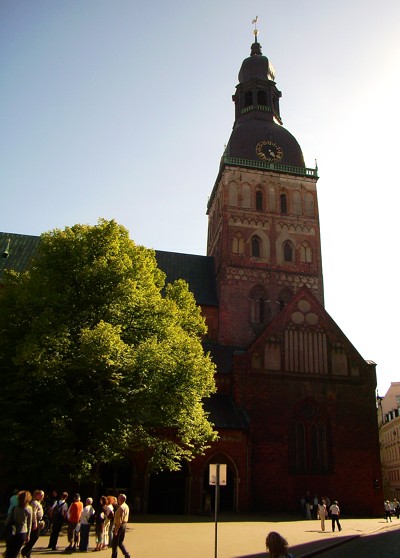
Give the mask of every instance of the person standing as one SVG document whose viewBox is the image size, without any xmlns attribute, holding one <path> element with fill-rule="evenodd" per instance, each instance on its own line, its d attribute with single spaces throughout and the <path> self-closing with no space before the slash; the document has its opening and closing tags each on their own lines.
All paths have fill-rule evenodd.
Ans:
<svg viewBox="0 0 400 558">
<path fill-rule="evenodd" d="M 94 500 L 90 497 L 86 499 L 86 504 L 82 511 L 80 518 L 80 534 L 79 551 L 84 552 L 88 552 L 89 542 L 89 538 L 90 526 L 93 522 L 95 518 L 95 511 L 92 505 Z"/>
<path fill-rule="evenodd" d="M 339 519 L 340 514 L 340 510 L 338 505 L 338 501 L 334 501 L 334 502 L 330 507 L 330 511 L 332 522 L 332 530 L 334 533 L 335 529 L 335 524 L 337 524 L 338 530 L 341 531 L 342 529 Z"/>
<path fill-rule="evenodd" d="M 18 495 L 19 491 L 18 489 L 14 489 L 13 491 L 13 495 L 10 498 L 9 503 L 9 507 L 7 513 L 8 514 L 11 512 L 12 508 L 18 505 Z"/>
<path fill-rule="evenodd" d="M 305 513 L 306 519 L 311 519 L 311 496 L 309 491 L 307 491 L 305 497 Z"/>
<path fill-rule="evenodd" d="M 111 558 L 117 558 L 118 549 L 119 547 L 125 558 L 130 558 L 130 554 L 125 547 L 124 542 L 126 530 L 126 525 L 129 519 L 129 508 L 126 502 L 126 495 L 121 493 L 118 497 L 118 502 L 119 506 L 115 512 L 114 523 L 114 527 L 112 543 L 112 553 Z"/>
<path fill-rule="evenodd" d="M 23 557 L 30 558 L 32 549 L 39 537 L 41 528 L 43 525 L 42 520 L 44 512 L 43 511 L 42 502 L 44 498 L 44 492 L 41 490 L 35 490 L 32 499 L 31 503 L 32 513 L 32 524 L 30 536 L 29 541 L 22 547 L 21 554 Z"/>
<path fill-rule="evenodd" d="M 400 504 L 395 497 L 393 501 L 393 506 L 395 514 L 397 519 L 399 519 L 400 513 Z"/>
<path fill-rule="evenodd" d="M 94 551 L 101 551 L 104 547 L 104 543 L 105 521 L 105 509 L 107 505 L 107 500 L 105 496 L 101 496 L 99 502 L 99 507 L 96 513 L 95 524 L 96 546 Z"/>
<path fill-rule="evenodd" d="M 29 541 L 32 524 L 32 507 L 29 505 L 32 499 L 32 494 L 28 491 L 20 491 L 17 498 L 18 504 L 12 508 L 5 521 L 5 526 L 6 532 L 12 526 L 14 526 L 15 531 L 6 537 L 6 547 L 5 558 L 18 558 L 20 552 L 23 545 Z"/>
<path fill-rule="evenodd" d="M 77 549 L 79 541 L 79 531 L 76 530 L 77 525 L 78 525 L 83 508 L 83 504 L 81 501 L 79 494 L 75 494 L 72 503 L 69 508 L 68 513 L 68 525 L 67 534 L 69 545 L 66 549 L 66 552 L 71 552 Z"/>
<path fill-rule="evenodd" d="M 391 511 L 389 499 L 384 502 L 384 505 L 385 517 L 387 523 L 390 519 L 390 522 L 392 522 L 391 515 Z"/>
<path fill-rule="evenodd" d="M 318 504 L 318 516 L 321 522 L 321 530 L 324 531 L 325 531 L 325 520 L 327 516 L 327 510 L 326 505 L 324 500 L 322 498 Z"/>
<path fill-rule="evenodd" d="M 68 511 L 68 505 L 66 501 L 68 497 L 68 493 L 63 491 L 61 499 L 55 502 L 49 512 L 52 522 L 52 528 L 50 537 L 49 542 L 48 549 L 57 550 L 57 544 L 59 535 L 63 524 L 66 520 Z"/>
<path fill-rule="evenodd" d="M 110 530 L 113 523 L 114 515 L 114 509 L 113 505 L 115 497 L 109 495 L 106 499 L 106 505 L 103 509 L 105 516 L 104 524 L 103 543 L 102 549 L 107 549 L 110 543 Z"/>
</svg>

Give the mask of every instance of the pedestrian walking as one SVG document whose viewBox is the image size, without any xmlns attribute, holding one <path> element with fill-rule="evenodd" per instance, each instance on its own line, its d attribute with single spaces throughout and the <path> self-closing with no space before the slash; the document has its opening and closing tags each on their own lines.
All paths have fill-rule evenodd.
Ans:
<svg viewBox="0 0 400 558">
<path fill-rule="evenodd" d="M 326 506 L 325 500 L 321 500 L 318 504 L 318 516 L 320 520 L 321 524 L 321 530 L 325 532 L 325 519 L 327 518 L 328 514 Z"/>
<path fill-rule="evenodd" d="M 119 547 L 125 558 L 130 558 L 130 554 L 125 547 L 124 542 L 126 530 L 126 526 L 128 522 L 129 518 L 129 508 L 126 502 L 126 495 L 121 493 L 118 497 L 118 503 L 119 505 L 115 513 L 114 522 L 114 528 L 112 542 L 112 553 L 111 558 L 117 558 L 118 550 Z"/>
<path fill-rule="evenodd" d="M 394 498 L 393 502 L 393 506 L 395 514 L 397 519 L 399 519 L 400 513 L 400 504 L 396 498 Z"/>
<path fill-rule="evenodd" d="M 384 502 L 384 506 L 385 516 L 386 522 L 392 522 L 391 515 L 391 509 L 389 500 L 387 500 Z"/>
<path fill-rule="evenodd" d="M 340 513 L 340 509 L 338 505 L 338 501 L 334 501 L 334 502 L 330 507 L 330 511 L 332 522 L 332 530 L 334 533 L 335 529 L 335 525 L 337 525 L 339 531 L 343 530 L 342 529 L 339 519 Z"/>
<path fill-rule="evenodd" d="M 5 521 L 5 531 L 6 547 L 5 558 L 18 558 L 22 546 L 29 541 L 32 523 L 32 507 L 29 505 L 32 499 L 32 494 L 28 491 L 20 491 L 17 496 L 17 505 L 12 508 Z"/>
<path fill-rule="evenodd" d="M 23 547 L 21 551 L 21 555 L 26 558 L 30 558 L 32 549 L 35 544 L 39 538 L 41 529 L 44 524 L 42 520 L 44 513 L 42 505 L 42 502 L 44 498 L 44 492 L 41 490 L 35 490 L 32 499 L 31 503 L 32 513 L 32 525 L 29 540 Z"/>
</svg>

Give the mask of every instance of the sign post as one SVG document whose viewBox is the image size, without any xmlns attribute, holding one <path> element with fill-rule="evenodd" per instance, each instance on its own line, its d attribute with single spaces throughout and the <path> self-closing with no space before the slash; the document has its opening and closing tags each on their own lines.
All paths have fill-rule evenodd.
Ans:
<svg viewBox="0 0 400 558">
<path fill-rule="evenodd" d="M 218 519 L 219 497 L 219 486 L 226 486 L 226 471 L 227 467 L 226 464 L 210 464 L 209 473 L 209 484 L 215 486 L 215 548 L 215 552 L 214 557 L 217 558 L 218 552 Z"/>
</svg>

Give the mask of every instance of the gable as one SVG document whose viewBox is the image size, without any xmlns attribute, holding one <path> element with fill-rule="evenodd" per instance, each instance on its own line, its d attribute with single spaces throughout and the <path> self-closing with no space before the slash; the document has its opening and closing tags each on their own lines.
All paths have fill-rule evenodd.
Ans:
<svg viewBox="0 0 400 558">
<path fill-rule="evenodd" d="M 271 371 L 304 374 L 329 377 L 356 378 L 360 376 L 363 369 L 374 368 L 375 364 L 365 361 L 319 302 L 307 287 L 303 287 L 285 308 L 267 327 L 253 343 L 249 349 L 251 355 L 252 367 Z"/>
</svg>

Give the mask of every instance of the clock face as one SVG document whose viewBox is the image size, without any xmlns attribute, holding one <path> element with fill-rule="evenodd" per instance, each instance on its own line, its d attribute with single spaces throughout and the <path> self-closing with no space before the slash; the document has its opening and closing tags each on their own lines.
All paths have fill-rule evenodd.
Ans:
<svg viewBox="0 0 400 558">
<path fill-rule="evenodd" d="M 283 156 L 283 151 L 281 147 L 277 145 L 274 141 L 270 140 L 265 140 L 258 143 L 256 147 L 256 153 L 259 158 L 265 161 L 270 162 L 277 162 L 281 160 Z"/>
</svg>

